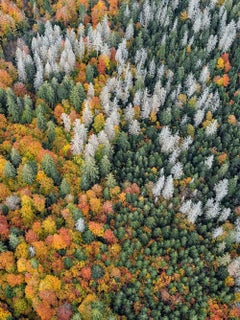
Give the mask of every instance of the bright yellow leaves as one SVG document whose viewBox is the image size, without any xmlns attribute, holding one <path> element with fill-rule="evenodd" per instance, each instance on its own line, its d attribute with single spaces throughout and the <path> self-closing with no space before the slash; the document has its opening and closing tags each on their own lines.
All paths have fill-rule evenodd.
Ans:
<svg viewBox="0 0 240 320">
<path fill-rule="evenodd" d="M 20 210 L 21 214 L 24 224 L 28 225 L 32 222 L 34 218 L 34 214 L 32 208 L 32 201 L 30 197 L 26 195 L 23 195 L 21 199 L 22 206 Z"/>
<path fill-rule="evenodd" d="M 113 244 L 110 248 L 110 252 L 111 252 L 113 256 L 118 256 L 120 254 L 121 250 L 121 246 L 118 244 Z"/>
<path fill-rule="evenodd" d="M 11 316 L 11 313 L 6 309 L 4 309 L 1 305 L 0 308 L 0 319 L 3 320 L 7 320 L 9 318 L 10 320 Z"/>
<path fill-rule="evenodd" d="M 19 273 L 27 271 L 26 270 L 26 266 L 27 260 L 24 258 L 20 258 L 17 262 L 17 269 Z"/>
<path fill-rule="evenodd" d="M 0 177 L 3 177 L 4 175 L 4 167 L 7 162 L 5 158 L 1 157 L 0 158 Z"/>
<path fill-rule="evenodd" d="M 180 20 L 183 21 L 187 20 L 188 19 L 188 15 L 186 10 L 182 12 L 180 16 Z"/>
<path fill-rule="evenodd" d="M 96 132 L 97 133 L 98 133 L 103 129 L 105 122 L 105 121 L 103 113 L 99 113 L 95 118 L 94 121 L 93 126 Z"/>
<path fill-rule="evenodd" d="M 154 123 L 157 121 L 157 117 L 155 112 L 151 112 L 150 117 L 150 121 Z"/>
<path fill-rule="evenodd" d="M 101 208 L 101 203 L 100 199 L 96 198 L 92 198 L 89 200 L 91 211 L 92 209 L 93 213 L 99 213 Z"/>
<path fill-rule="evenodd" d="M 52 234 L 54 234 L 56 231 L 56 226 L 55 222 L 52 217 L 48 216 L 50 217 L 48 217 L 44 220 L 42 224 L 44 231 L 47 235 Z"/>
<path fill-rule="evenodd" d="M 125 192 L 121 192 L 118 196 L 119 200 L 122 204 L 125 204 L 126 202 L 126 193 Z"/>
<path fill-rule="evenodd" d="M 40 281 L 39 287 L 39 291 L 48 290 L 52 290 L 56 292 L 60 290 L 61 286 L 61 282 L 56 276 L 48 275 L 44 278 L 44 279 Z"/>
<path fill-rule="evenodd" d="M 40 184 L 40 192 L 41 192 L 45 195 L 47 195 L 53 190 L 54 186 L 53 180 L 46 175 L 42 170 L 39 170 L 39 171 L 36 177 L 37 182 L 41 183 Z"/>
<path fill-rule="evenodd" d="M 28 245 L 24 242 L 22 243 L 20 243 L 17 247 L 15 252 L 15 256 L 18 258 L 27 258 L 28 256 Z"/>
<path fill-rule="evenodd" d="M 157 290 L 157 291 L 162 288 L 166 287 L 171 281 L 171 276 L 169 276 L 164 272 L 163 271 L 161 275 L 156 282 L 155 286 L 155 290 Z"/>
<path fill-rule="evenodd" d="M 234 278 L 230 276 L 227 276 L 227 277 L 224 282 L 227 287 L 231 287 L 234 286 L 234 282 L 235 284 L 234 279 Z"/>
<path fill-rule="evenodd" d="M 217 62 L 217 66 L 215 66 L 219 69 L 223 69 L 224 67 L 224 61 L 222 57 L 219 57 Z"/>
</svg>

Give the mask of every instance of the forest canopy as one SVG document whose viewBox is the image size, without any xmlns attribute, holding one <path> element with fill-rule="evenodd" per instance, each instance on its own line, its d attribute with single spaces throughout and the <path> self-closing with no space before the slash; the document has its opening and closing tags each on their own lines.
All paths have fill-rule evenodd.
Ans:
<svg viewBox="0 0 240 320">
<path fill-rule="evenodd" d="M 239 319 L 240 313 L 240 118 L 240 2 L 236 0 L 121 0 L 71 0 L 67 1 L 39 0 L 0 0 L 0 320 L 24 319 L 45 320 L 135 320 L 218 320 Z"/>
</svg>

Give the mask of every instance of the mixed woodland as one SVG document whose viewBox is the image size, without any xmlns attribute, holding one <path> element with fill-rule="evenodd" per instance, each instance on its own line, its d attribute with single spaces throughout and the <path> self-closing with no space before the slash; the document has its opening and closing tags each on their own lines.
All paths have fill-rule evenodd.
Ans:
<svg viewBox="0 0 240 320">
<path fill-rule="evenodd" d="M 119 320 L 237 320 L 240 316 L 240 120 L 240 2 L 236 0 L 58 0 L 0 0 L 0 320 Z"/>
</svg>

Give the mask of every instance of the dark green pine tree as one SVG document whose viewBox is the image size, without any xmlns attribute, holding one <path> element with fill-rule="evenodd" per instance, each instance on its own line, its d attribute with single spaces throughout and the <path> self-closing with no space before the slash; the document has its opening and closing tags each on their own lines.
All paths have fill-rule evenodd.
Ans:
<svg viewBox="0 0 240 320">
<path fill-rule="evenodd" d="M 60 186 L 60 194 L 63 198 L 64 197 L 68 194 L 70 193 L 70 187 L 68 181 L 64 178 L 61 183 Z"/>
<path fill-rule="evenodd" d="M 32 107 L 32 102 L 31 98 L 27 95 L 25 95 L 23 101 L 24 102 L 23 107 L 22 121 L 21 121 L 23 124 L 28 123 L 28 124 L 31 123 L 33 118 L 34 114 Z"/>
<path fill-rule="evenodd" d="M 8 88 L 6 92 L 6 99 L 8 114 L 10 117 L 12 121 L 16 123 L 20 121 L 20 109 L 17 103 L 16 97 L 13 92 L 12 89 Z"/>
<path fill-rule="evenodd" d="M 39 98 L 43 99 L 48 103 L 50 107 L 53 107 L 55 102 L 55 93 L 51 85 L 46 81 L 45 81 L 38 90 L 37 95 Z"/>
<path fill-rule="evenodd" d="M 21 156 L 18 150 L 14 148 L 12 148 L 11 151 L 10 155 L 11 161 L 15 167 L 18 167 L 21 162 Z"/>
<path fill-rule="evenodd" d="M 50 144 L 52 144 L 55 138 L 55 123 L 54 125 L 53 121 L 49 121 L 47 124 L 47 135 L 49 143 Z"/>
</svg>

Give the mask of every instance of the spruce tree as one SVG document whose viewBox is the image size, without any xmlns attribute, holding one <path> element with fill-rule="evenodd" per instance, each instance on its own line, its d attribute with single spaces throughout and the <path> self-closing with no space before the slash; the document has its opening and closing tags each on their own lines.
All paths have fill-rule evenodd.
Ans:
<svg viewBox="0 0 240 320">
<path fill-rule="evenodd" d="M 64 197 L 68 194 L 70 193 L 70 187 L 68 181 L 64 178 L 61 183 L 60 186 L 60 194 L 63 198 Z"/>
<path fill-rule="evenodd" d="M 46 174 L 47 175 L 53 179 L 56 184 L 60 183 L 59 182 L 59 174 L 56 168 L 55 162 L 49 154 L 46 154 L 43 159 L 41 163 L 42 168 Z"/>
<path fill-rule="evenodd" d="M 21 177 L 24 183 L 25 182 L 27 184 L 31 185 L 35 180 L 35 173 L 31 165 L 27 163 L 25 164 L 24 165 L 22 171 L 22 175 Z"/>
<path fill-rule="evenodd" d="M 86 68 L 86 81 L 89 83 L 93 83 L 94 81 L 93 82 L 94 78 L 94 70 L 93 68 L 89 63 Z"/>
<path fill-rule="evenodd" d="M 49 143 L 52 144 L 55 138 L 55 126 L 53 122 L 54 121 L 49 121 L 47 124 L 47 135 Z"/>
<path fill-rule="evenodd" d="M 100 160 L 100 164 L 99 169 L 100 167 L 100 173 L 102 177 L 103 177 L 107 176 L 110 172 L 111 168 L 111 163 L 108 158 L 107 155 L 104 155 L 102 159 Z"/>
<path fill-rule="evenodd" d="M 16 170 L 12 163 L 9 161 L 7 161 L 4 167 L 4 177 L 7 178 L 14 178 L 16 175 Z"/>
<path fill-rule="evenodd" d="M 85 161 L 83 167 L 82 165 L 81 173 L 82 171 L 81 180 L 81 189 L 86 190 L 90 188 L 94 183 L 96 183 L 99 177 L 99 170 L 96 164 L 96 162 L 94 158 L 92 157 L 88 157 Z"/>
<path fill-rule="evenodd" d="M 7 103 L 8 113 L 10 116 L 13 122 L 19 122 L 20 118 L 20 110 L 16 100 L 16 97 L 13 92 L 12 89 L 8 88 L 6 92 L 6 97 Z"/>
<path fill-rule="evenodd" d="M 15 167 L 19 167 L 18 166 L 21 162 L 21 156 L 18 150 L 14 148 L 12 148 L 10 155 L 11 161 Z"/>
<path fill-rule="evenodd" d="M 24 100 L 23 111 L 22 118 L 21 122 L 25 124 L 25 123 L 29 123 L 28 124 L 32 122 L 33 116 L 34 116 L 32 108 L 32 102 L 31 98 L 27 95 L 24 96 Z"/>
<path fill-rule="evenodd" d="M 79 112 L 81 109 L 82 104 L 86 96 L 84 89 L 81 83 L 77 83 L 72 89 L 70 93 L 70 101 L 73 106 L 74 106 L 76 111 Z"/>
</svg>

